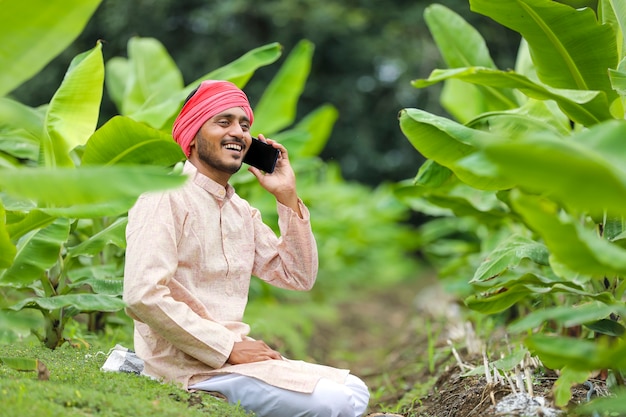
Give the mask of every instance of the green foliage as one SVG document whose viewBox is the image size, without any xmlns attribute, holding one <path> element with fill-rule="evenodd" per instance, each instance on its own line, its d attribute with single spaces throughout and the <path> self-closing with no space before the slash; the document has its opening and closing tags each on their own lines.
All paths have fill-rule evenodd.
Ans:
<svg viewBox="0 0 626 417">
<path fill-rule="evenodd" d="M 258 69 L 276 62 L 284 50 L 277 42 L 258 47 L 186 85 L 181 72 L 163 45 L 154 38 L 133 37 L 129 40 L 127 57 L 114 57 L 104 62 L 101 42 L 74 57 L 63 80 L 49 104 L 34 109 L 8 97 L 0 97 L 0 219 L 0 290 L 3 294 L 0 336 L 4 342 L 17 339 L 28 326 L 52 349 L 63 344 L 67 325 L 75 329 L 74 318 L 82 322 L 86 312 L 89 331 L 102 330 L 108 319 L 113 323 L 123 306 L 121 299 L 125 240 L 126 213 L 140 193 L 181 185 L 180 164 L 184 157 L 179 147 L 171 140 L 171 125 L 185 97 L 204 79 L 228 79 L 243 88 Z M 312 211 L 320 248 L 320 285 L 312 294 L 314 299 L 325 302 L 353 286 L 389 282 L 415 274 L 416 262 L 405 256 L 414 246 L 407 228 L 396 224 L 406 218 L 407 209 L 394 198 L 388 185 L 374 190 L 343 181 L 336 168 L 326 165 L 317 157 L 326 144 L 339 113 L 332 104 L 323 104 L 297 120 L 296 107 L 307 82 L 314 49 L 312 42 L 303 39 L 294 47 L 258 101 L 253 133 L 263 133 L 287 145 L 298 175 L 299 190 Z M 242 171 L 232 179 L 239 193 L 268 213 L 267 220 L 275 223 L 275 201 L 262 190 L 250 174 Z M 252 301 L 273 303 L 287 295 L 258 283 L 251 291 Z M 99 108 L 104 95 L 103 85 L 121 114 L 99 122 Z M 301 328 L 264 326 L 280 340 L 297 341 Z M 305 334 L 317 314 L 303 315 Z M 44 322 L 33 319 L 28 310 L 40 312 Z M 302 353 L 303 342 L 293 348 Z M 20 318 L 11 312 L 24 313 Z"/>
<path fill-rule="evenodd" d="M 65 3 L 65 7 L 58 7 L 54 3 L 43 0 L 33 0 L 26 4 L 22 2 L 12 2 L 3 4 L 3 13 L 0 17 L 0 42 L 3 46 L 3 53 L 0 59 L 0 97 L 5 95 L 36 74 L 57 55 L 61 52 L 78 36 L 93 13 L 102 0 L 71 0 Z"/>
<path fill-rule="evenodd" d="M 610 369 L 618 383 L 622 383 L 625 322 L 626 253 L 622 244 L 625 210 L 624 134 L 623 45 L 624 8 L 621 3 L 608 0 L 597 1 L 597 10 L 573 7 L 546 0 L 469 0 L 472 10 L 491 18 L 522 36 L 515 70 L 497 70 L 479 33 L 452 11 L 440 5 L 429 6 L 425 13 L 427 23 L 449 69 L 435 69 L 427 79 L 414 80 L 412 86 L 419 88 L 445 82 L 442 104 L 457 121 L 416 109 L 403 109 L 399 117 L 400 127 L 412 145 L 428 159 L 413 182 L 398 185 L 396 193 L 414 209 L 438 217 L 422 227 L 421 243 L 424 252 L 438 267 L 442 277 L 459 282 L 468 307 L 485 314 L 498 314 L 514 308 L 515 322 L 507 322 L 509 332 L 527 336 L 524 344 L 548 366 L 563 371 L 554 391 L 557 404 L 564 405 L 569 401 L 571 385 L 582 382 L 595 369 Z"/>
<path fill-rule="evenodd" d="M 112 417 L 131 416 L 146 417 L 155 415 L 172 417 L 177 416 L 243 417 L 249 415 L 238 407 L 227 404 L 205 393 L 188 393 L 175 386 L 132 374 L 104 372 L 99 370 L 106 358 L 106 352 L 111 346 L 100 347 L 99 343 L 88 349 L 79 349 L 66 345 L 53 351 L 47 349 L 40 345 L 22 342 L 11 345 L 0 346 L 0 357 L 17 358 L 38 358 L 29 360 L 28 363 L 40 362 L 46 365 L 50 380 L 38 380 L 37 373 L 24 372 L 26 363 L 15 366 L 0 366 L 0 390 L 3 396 L 3 416 L 12 417 L 35 415 L 42 417 L 71 416 L 86 416 Z M 22 373 L 15 369 L 21 367 Z"/>
</svg>

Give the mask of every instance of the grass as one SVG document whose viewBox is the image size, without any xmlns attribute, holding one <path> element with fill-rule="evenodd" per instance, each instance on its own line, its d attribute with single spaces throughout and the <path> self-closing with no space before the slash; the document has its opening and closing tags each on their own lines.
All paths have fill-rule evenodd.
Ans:
<svg viewBox="0 0 626 417">
<path fill-rule="evenodd" d="M 49 380 L 39 380 L 36 372 L 22 372 L 0 365 L 0 393 L 4 407 L 0 412 L 3 417 L 20 417 L 28 415 L 42 417 L 83 417 L 88 416 L 111 417 L 131 416 L 136 417 L 195 417 L 239 417 L 250 416 L 241 409 L 221 401 L 205 393 L 189 393 L 171 384 L 166 384 L 133 374 L 104 372 L 99 370 L 106 358 L 106 354 L 112 346 L 98 346 L 97 342 L 88 347 L 72 347 L 67 343 L 52 352 L 37 341 L 25 341 L 8 345 L 0 345 L 0 357 L 18 357 L 37 358 L 45 364 L 49 371 Z"/>
</svg>

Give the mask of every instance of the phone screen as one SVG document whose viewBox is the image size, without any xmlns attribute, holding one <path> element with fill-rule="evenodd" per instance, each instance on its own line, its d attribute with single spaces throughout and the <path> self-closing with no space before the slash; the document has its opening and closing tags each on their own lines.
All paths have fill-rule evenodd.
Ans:
<svg viewBox="0 0 626 417">
<path fill-rule="evenodd" d="M 279 154 L 279 150 L 268 144 L 263 142 L 253 136 L 250 148 L 244 157 L 243 162 L 259 169 L 267 173 L 273 173 Z"/>
</svg>

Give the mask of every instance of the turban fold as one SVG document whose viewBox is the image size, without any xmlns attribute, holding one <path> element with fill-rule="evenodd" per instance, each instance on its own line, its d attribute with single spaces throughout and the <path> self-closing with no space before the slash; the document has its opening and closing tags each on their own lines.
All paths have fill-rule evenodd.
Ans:
<svg viewBox="0 0 626 417">
<path fill-rule="evenodd" d="M 214 116 L 225 110 L 235 107 L 240 107 L 244 110 L 252 125 L 253 119 L 253 113 L 246 95 L 242 90 L 232 83 L 227 81 L 208 80 L 202 82 L 196 91 L 183 106 L 173 125 L 173 135 L 174 139 L 181 147 L 186 156 L 189 157 L 190 151 L 190 145 L 195 136 L 205 122 Z"/>
</svg>

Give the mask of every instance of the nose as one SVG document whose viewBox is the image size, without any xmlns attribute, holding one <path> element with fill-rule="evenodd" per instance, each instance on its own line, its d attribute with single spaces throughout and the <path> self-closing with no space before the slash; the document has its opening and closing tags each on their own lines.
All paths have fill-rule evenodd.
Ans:
<svg viewBox="0 0 626 417">
<path fill-rule="evenodd" d="M 233 123 L 229 132 L 230 136 L 236 137 L 242 139 L 244 138 L 244 131 L 240 124 L 238 123 Z"/>
</svg>

